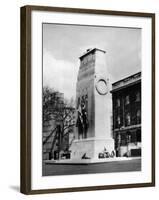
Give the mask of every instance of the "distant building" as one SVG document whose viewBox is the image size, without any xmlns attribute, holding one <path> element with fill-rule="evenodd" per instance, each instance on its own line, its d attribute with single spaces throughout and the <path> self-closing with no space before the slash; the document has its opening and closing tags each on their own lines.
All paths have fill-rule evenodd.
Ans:
<svg viewBox="0 0 159 200">
<path fill-rule="evenodd" d="M 113 135 L 115 142 L 115 149 L 118 157 L 119 156 L 141 156 L 141 72 L 135 74 L 123 79 L 116 82 L 112 84 L 112 89 L 111 94 L 112 92 L 113 110 Z"/>
</svg>

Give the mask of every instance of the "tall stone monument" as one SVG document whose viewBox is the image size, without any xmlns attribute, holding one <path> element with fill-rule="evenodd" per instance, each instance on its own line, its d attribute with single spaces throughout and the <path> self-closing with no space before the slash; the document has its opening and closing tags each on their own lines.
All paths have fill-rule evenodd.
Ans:
<svg viewBox="0 0 159 200">
<path fill-rule="evenodd" d="M 107 68 L 106 59 L 106 52 L 100 49 L 95 48 L 93 49 L 88 49 L 87 52 L 80 57 L 80 65 L 77 79 L 76 92 L 76 103 L 77 115 L 75 135 L 75 139 L 70 148 L 71 152 L 71 160 L 78 160 L 90 158 L 93 162 L 93 160 L 99 159 L 99 154 L 105 150 L 111 154 L 114 149 L 114 141 L 112 137 L 111 131 L 112 125 L 111 121 L 112 111 L 112 101 L 110 91 L 109 76 Z"/>
</svg>

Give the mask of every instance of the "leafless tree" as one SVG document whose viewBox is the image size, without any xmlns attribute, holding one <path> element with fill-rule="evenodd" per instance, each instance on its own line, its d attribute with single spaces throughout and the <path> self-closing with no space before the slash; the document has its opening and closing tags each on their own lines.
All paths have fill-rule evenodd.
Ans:
<svg viewBox="0 0 159 200">
<path fill-rule="evenodd" d="M 65 143 L 66 141 L 65 139 L 70 136 L 68 134 L 73 133 L 73 131 L 75 124 L 75 111 L 73 97 L 70 101 L 65 99 L 63 94 L 48 87 L 44 87 L 43 90 L 43 129 L 45 125 L 46 126 L 50 126 L 50 122 L 55 124 L 53 125 L 55 125 L 51 130 L 48 136 L 43 139 L 43 144 L 44 146 L 51 137 L 52 139 L 52 144 L 50 149 L 50 153 L 52 152 L 56 143 L 58 143 L 58 151 L 60 152 L 62 149 L 64 145 L 67 147 L 64 147 L 68 150 L 70 144 L 65 144 Z"/>
</svg>

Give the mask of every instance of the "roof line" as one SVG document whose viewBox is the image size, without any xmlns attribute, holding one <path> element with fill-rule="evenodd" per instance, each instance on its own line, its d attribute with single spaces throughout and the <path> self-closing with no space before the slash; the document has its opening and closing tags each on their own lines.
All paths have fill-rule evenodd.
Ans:
<svg viewBox="0 0 159 200">
<path fill-rule="evenodd" d="M 130 78 L 138 74 L 141 74 L 141 70 L 140 72 L 138 72 L 134 74 L 119 80 L 120 81 L 117 81 L 111 84 L 114 85 L 120 82 L 125 80 L 126 79 Z"/>
</svg>

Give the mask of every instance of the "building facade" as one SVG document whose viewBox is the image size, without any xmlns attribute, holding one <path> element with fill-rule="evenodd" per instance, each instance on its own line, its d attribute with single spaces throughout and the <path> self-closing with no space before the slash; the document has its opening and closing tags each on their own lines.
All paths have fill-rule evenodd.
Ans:
<svg viewBox="0 0 159 200">
<path fill-rule="evenodd" d="M 115 142 L 116 157 L 117 156 L 141 156 L 141 72 L 135 74 L 116 82 L 112 84 L 112 89 L 111 94 L 112 92 L 113 118 L 113 135 Z"/>
</svg>

